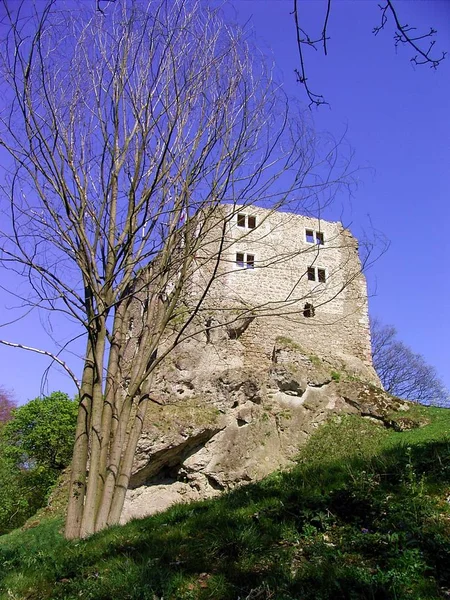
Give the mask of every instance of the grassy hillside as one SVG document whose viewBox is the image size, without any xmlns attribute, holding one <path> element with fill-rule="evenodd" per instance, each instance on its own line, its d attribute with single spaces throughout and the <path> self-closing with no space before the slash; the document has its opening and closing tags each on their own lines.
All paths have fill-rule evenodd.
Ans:
<svg viewBox="0 0 450 600">
<path fill-rule="evenodd" d="M 217 500 L 176 507 L 162 514 L 108 530 L 85 541 L 67 543 L 61 535 L 62 520 L 53 518 L 41 521 L 36 527 L 0 537 L 0 599 L 147 599 L 151 600 L 200 599 L 282 600 L 363 599 L 429 600 L 450 597 L 450 509 L 447 498 L 450 493 L 450 410 L 415 406 L 407 415 L 394 416 L 398 426 L 421 426 L 401 433 L 357 416 L 337 419 L 320 429 L 301 454 L 298 465 L 292 472 L 275 474 L 260 483 L 244 487 Z"/>
</svg>

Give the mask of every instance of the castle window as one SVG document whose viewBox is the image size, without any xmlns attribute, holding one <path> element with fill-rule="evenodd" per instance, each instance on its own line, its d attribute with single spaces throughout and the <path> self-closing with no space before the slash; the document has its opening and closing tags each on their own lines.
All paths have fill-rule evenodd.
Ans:
<svg viewBox="0 0 450 600">
<path fill-rule="evenodd" d="M 320 245 L 324 245 L 324 236 L 323 232 L 316 231 L 308 229 L 306 229 L 305 232 L 306 242 L 308 243 Z"/>
<path fill-rule="evenodd" d="M 308 230 L 307 228 L 306 233 L 306 242 L 309 243 L 314 243 L 314 231 L 312 230 Z"/>
<path fill-rule="evenodd" d="M 237 225 L 240 227 L 245 227 L 246 225 L 246 215 L 241 213 L 237 215 Z"/>
<path fill-rule="evenodd" d="M 236 263 L 238 267 L 250 269 L 254 269 L 255 267 L 255 256 L 252 254 L 236 253 Z"/>
<path fill-rule="evenodd" d="M 315 309 L 312 303 L 306 303 L 304 307 L 303 314 L 304 317 L 309 318 L 314 317 L 315 315 Z"/>
<path fill-rule="evenodd" d="M 252 229 L 256 228 L 256 217 L 254 216 L 247 215 L 243 213 L 238 213 L 237 218 L 237 226 L 240 227 L 245 228 Z"/>
<path fill-rule="evenodd" d="M 326 281 L 326 273 L 325 269 L 313 267 L 311 266 L 312 267 L 308 267 L 307 273 L 307 277 L 309 281 L 317 281 L 321 283 L 325 283 Z"/>
</svg>

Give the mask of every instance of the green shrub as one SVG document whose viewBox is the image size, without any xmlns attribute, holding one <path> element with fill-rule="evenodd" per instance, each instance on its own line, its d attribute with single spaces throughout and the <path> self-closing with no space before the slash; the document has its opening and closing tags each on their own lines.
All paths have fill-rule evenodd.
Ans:
<svg viewBox="0 0 450 600">
<path fill-rule="evenodd" d="M 0 440 L 0 535 L 5 533 L 21 525 L 41 507 L 45 504 L 49 492 L 63 470 L 70 462 L 74 438 L 77 414 L 77 403 L 61 392 L 55 392 L 49 396 L 35 399 L 12 411 L 12 418 L 2 428 Z"/>
</svg>

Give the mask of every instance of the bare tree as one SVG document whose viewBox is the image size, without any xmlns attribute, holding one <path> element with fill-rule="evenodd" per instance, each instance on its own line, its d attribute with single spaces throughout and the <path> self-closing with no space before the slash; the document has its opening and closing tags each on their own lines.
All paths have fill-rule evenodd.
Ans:
<svg viewBox="0 0 450 600">
<path fill-rule="evenodd" d="M 0 426 L 6 422 L 11 418 L 11 413 L 14 408 L 16 408 L 16 403 L 12 393 L 4 388 L 0 386 Z"/>
<path fill-rule="evenodd" d="M 418 31 L 416 27 L 404 22 L 399 15 L 395 1 L 391 0 L 386 0 L 377 6 L 381 12 L 380 24 L 373 28 L 373 34 L 376 36 L 385 29 L 391 19 L 394 26 L 394 45 L 396 49 L 401 46 L 405 46 L 414 52 L 410 60 L 413 65 L 427 65 L 435 70 L 445 58 L 447 51 L 436 52 L 435 46 L 437 30 L 432 27 L 428 30 Z M 326 0 L 323 5 L 324 6 L 322 30 L 316 35 L 311 35 L 302 27 L 301 0 L 293 0 L 293 9 L 292 13 L 296 32 L 296 39 L 299 58 L 299 67 L 296 71 L 297 81 L 303 86 L 311 106 L 319 106 L 327 103 L 323 96 L 312 91 L 308 80 L 304 49 L 308 47 L 317 50 L 322 49 L 325 57 L 328 53 L 328 44 L 330 39 L 328 29 L 329 22 L 332 6 L 332 0 Z"/>
<path fill-rule="evenodd" d="M 1 264 L 26 278 L 30 292 L 23 302 L 51 314 L 58 310 L 77 322 L 86 333 L 86 347 L 79 387 L 80 398 L 66 530 L 67 538 L 85 537 L 119 520 L 147 404 L 151 395 L 151 373 L 186 335 L 218 274 L 229 215 L 257 201 L 266 207 L 311 211 L 322 197 L 329 203 L 348 173 L 337 157 L 336 146 L 328 146 L 324 160 L 316 159 L 317 142 L 301 113 L 293 119 L 285 98 L 272 80 L 270 71 L 247 43 L 243 32 L 225 25 L 219 14 L 194 2 L 157 0 L 148 3 L 128 2 L 107 3 L 101 12 L 88 4 L 69 12 L 53 1 L 32 8 L 27 2 L 4 10 L 8 34 L 3 42 L 2 83 L 7 102 L 1 113 L 0 145 L 14 161 L 3 186 L 6 225 L 1 233 Z M 206 251 L 209 275 L 174 335 L 171 326 L 179 313 L 180 303 Z M 58 355 L 52 357 L 76 379 L 72 371 Z M 14 344 L 19 347 L 51 355 L 49 351 Z M 211 247 L 211 236 L 215 237 L 213 253 L 204 250 Z M 223 204 L 232 208 L 224 215 Z"/>
<path fill-rule="evenodd" d="M 410 348 L 397 339 L 397 332 L 394 327 L 381 324 L 378 319 L 371 319 L 372 354 L 374 366 L 386 391 L 399 397 L 423 403 L 448 406 L 450 399 L 450 395 L 433 366 L 427 364 L 422 355 L 413 352 Z"/>
</svg>

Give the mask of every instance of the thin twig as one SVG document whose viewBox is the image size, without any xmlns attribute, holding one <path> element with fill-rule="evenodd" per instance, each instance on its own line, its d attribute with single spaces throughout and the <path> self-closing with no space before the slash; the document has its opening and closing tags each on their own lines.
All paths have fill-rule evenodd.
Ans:
<svg viewBox="0 0 450 600">
<path fill-rule="evenodd" d="M 293 12 L 296 29 L 297 45 L 300 61 L 300 69 L 294 69 L 297 76 L 297 81 L 303 85 L 310 101 L 310 107 L 314 105 L 318 106 L 326 103 L 322 95 L 316 94 L 311 91 L 308 84 L 306 74 L 302 46 L 305 42 L 308 46 L 314 47 L 318 40 L 313 41 L 308 37 L 306 40 L 301 36 L 302 30 L 299 23 L 298 6 L 298 0 L 294 0 L 294 8 Z"/>
<path fill-rule="evenodd" d="M 4 340 L 0 340 L 0 344 L 12 347 L 26 350 L 50 357 L 54 361 L 64 368 L 70 376 L 79 390 L 80 386 L 79 382 L 76 377 L 72 371 L 65 362 L 51 352 L 44 350 L 32 347 L 26 346 L 22 344 L 12 342 Z"/>
<path fill-rule="evenodd" d="M 400 43 L 411 46 L 418 54 L 411 58 L 411 62 L 417 65 L 425 64 L 429 64 L 432 68 L 436 69 L 445 58 L 447 53 L 443 51 L 441 58 L 432 58 L 430 54 L 435 44 L 435 40 L 430 41 L 430 44 L 427 50 L 423 50 L 416 42 L 424 39 L 433 37 L 438 31 L 430 27 L 430 32 L 420 35 L 411 35 L 412 31 L 417 29 L 407 24 L 402 25 L 400 21 L 394 6 L 391 0 L 386 0 L 386 5 L 379 5 L 382 12 L 381 19 L 381 24 L 373 29 L 373 32 L 376 36 L 384 28 L 388 20 L 387 13 L 389 10 L 394 19 L 397 30 L 394 35 L 395 45 L 397 48 Z M 422 56 L 422 60 L 418 59 L 418 55 Z"/>
</svg>

